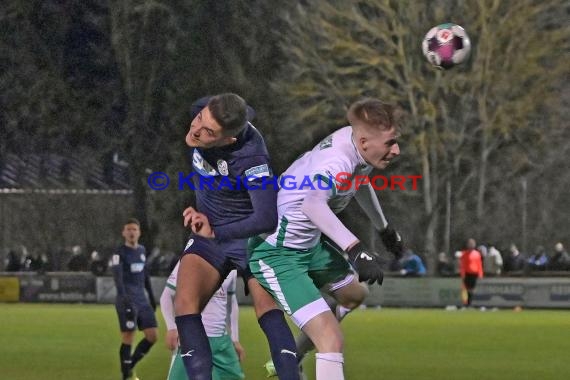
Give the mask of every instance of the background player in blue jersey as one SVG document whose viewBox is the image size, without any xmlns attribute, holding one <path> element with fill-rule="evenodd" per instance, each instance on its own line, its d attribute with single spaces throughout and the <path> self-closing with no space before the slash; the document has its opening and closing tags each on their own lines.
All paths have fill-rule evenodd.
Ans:
<svg viewBox="0 0 570 380">
<path fill-rule="evenodd" d="M 132 370 L 136 364 L 150 349 L 157 339 L 157 323 L 154 312 L 156 305 L 150 282 L 150 278 L 146 269 L 146 251 L 144 246 L 138 244 L 141 233 L 139 221 L 135 219 L 129 219 L 123 228 L 122 235 L 125 242 L 112 257 L 112 268 L 117 294 L 115 306 L 118 315 L 122 339 L 120 354 L 121 368 L 123 379 L 137 378 L 132 374 Z M 131 351 L 137 325 L 144 332 L 144 337 L 137 345 L 132 356 Z M 145 288 L 148 294 L 148 299 L 145 293 Z"/>
<path fill-rule="evenodd" d="M 193 181 L 196 195 L 196 208 L 190 207 L 184 210 L 184 225 L 190 227 L 193 233 L 188 242 L 179 266 L 175 302 L 176 320 L 180 341 L 181 354 L 188 377 L 194 380 L 212 379 L 212 362 L 211 351 L 200 313 L 231 270 L 235 268 L 243 273 L 247 268 L 247 238 L 274 230 L 277 224 L 276 189 L 262 180 L 272 176 L 268 153 L 262 136 L 247 120 L 247 106 L 244 100 L 236 94 L 221 94 L 198 102 L 192 107 L 195 114 L 186 137 L 186 144 L 192 148 Z M 259 323 L 267 337 L 278 374 L 282 380 L 298 379 L 295 343 L 283 315 L 271 298 L 251 277 L 248 283 L 255 305 Z"/>
</svg>

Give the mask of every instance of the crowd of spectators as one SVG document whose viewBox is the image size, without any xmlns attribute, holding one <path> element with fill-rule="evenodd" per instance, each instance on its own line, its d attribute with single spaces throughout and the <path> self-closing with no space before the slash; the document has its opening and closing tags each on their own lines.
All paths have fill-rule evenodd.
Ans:
<svg viewBox="0 0 570 380">
<path fill-rule="evenodd" d="M 0 266 L 0 271 L 9 272 L 91 272 L 98 276 L 109 275 L 109 261 L 113 253 L 113 247 L 97 249 L 89 247 L 85 249 L 78 245 L 70 247 L 42 252 L 33 251 L 24 246 L 8 250 L 1 255 L 4 259 Z M 149 272 L 153 276 L 168 276 L 177 261 L 176 255 L 170 252 L 163 252 L 158 248 L 154 248 L 151 253 L 147 258 Z"/>
<path fill-rule="evenodd" d="M 0 271 L 11 272 L 46 272 L 56 271 L 79 272 L 91 272 L 97 275 L 108 275 L 108 262 L 113 252 L 113 248 L 106 248 L 96 249 L 89 247 L 85 248 L 76 245 L 65 249 L 60 249 L 43 252 L 32 251 L 23 246 L 3 252 L 3 262 L 0 266 Z M 515 244 L 511 244 L 507 249 L 499 249 L 495 244 L 482 244 L 477 246 L 477 250 L 481 255 L 485 276 L 516 275 L 529 275 L 540 272 L 553 272 L 570 271 L 570 256 L 561 242 L 556 242 L 550 252 L 543 246 L 537 246 L 531 254 L 527 254 L 519 250 Z M 402 276 L 411 277 L 425 276 L 428 272 L 426 258 L 410 249 L 406 249 L 401 259 L 391 263 L 389 270 Z M 163 252 L 158 248 L 154 248 L 148 258 L 148 267 L 152 276 L 168 276 L 178 257 L 173 252 Z M 447 277 L 459 275 L 460 271 L 459 266 L 461 251 L 459 250 L 452 255 L 442 252 L 438 254 L 434 271 L 436 275 Z"/>
<path fill-rule="evenodd" d="M 516 275 L 521 275 L 532 274 L 538 272 L 553 272 L 570 271 L 570 256 L 561 242 L 557 242 L 550 253 L 542 246 L 537 246 L 531 254 L 522 253 L 515 244 L 510 244 L 507 250 L 499 250 L 494 244 L 484 245 L 478 245 L 477 250 L 481 256 L 483 264 L 484 276 Z M 461 251 L 457 251 L 454 255 L 450 256 L 443 252 L 439 253 L 436 270 L 436 273 L 441 276 L 455 276 L 459 271 L 459 260 L 461 256 Z"/>
</svg>

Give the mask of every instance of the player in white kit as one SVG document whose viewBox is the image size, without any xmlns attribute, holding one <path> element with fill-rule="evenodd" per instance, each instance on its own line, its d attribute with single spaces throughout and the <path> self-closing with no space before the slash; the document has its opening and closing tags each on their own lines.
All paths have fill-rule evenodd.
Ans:
<svg viewBox="0 0 570 380">
<path fill-rule="evenodd" d="M 368 293 L 359 281 L 382 283 L 383 275 L 378 256 L 364 248 L 356 236 L 343 225 L 336 215 L 345 208 L 354 196 L 378 230 L 386 248 L 397 255 L 401 253 L 401 240 L 395 230 L 388 227 L 373 189 L 362 180 L 375 168 L 384 170 L 395 156 L 399 155 L 397 119 L 394 107 L 375 99 L 365 99 L 353 104 L 348 111 L 349 126 L 339 129 L 293 163 L 281 177 L 277 203 L 279 223 L 274 233 L 250 239 L 250 268 L 253 274 L 317 347 L 316 362 L 317 379 L 335 380 L 344 379 L 343 370 L 342 335 L 338 321 L 343 316 L 333 313 L 321 295 L 320 290 L 330 293 L 344 309 L 342 315 L 359 305 Z M 348 255 L 349 262 L 339 253 L 321 241 L 322 234 L 326 236 Z M 356 279 L 353 269 L 359 274 Z"/>
<path fill-rule="evenodd" d="M 212 376 L 213 380 L 236 380 L 244 378 L 240 363 L 246 353 L 239 342 L 238 325 L 238 307 L 237 298 L 235 294 L 236 288 L 237 271 L 233 269 L 212 297 L 202 312 L 202 319 L 212 351 L 213 367 Z M 161 309 L 167 327 L 166 342 L 167 347 L 172 351 L 172 358 L 167 380 L 188 380 L 179 348 L 177 327 L 175 322 L 174 301 L 178 269 L 179 264 L 177 264 L 168 279 L 160 300 Z"/>
</svg>

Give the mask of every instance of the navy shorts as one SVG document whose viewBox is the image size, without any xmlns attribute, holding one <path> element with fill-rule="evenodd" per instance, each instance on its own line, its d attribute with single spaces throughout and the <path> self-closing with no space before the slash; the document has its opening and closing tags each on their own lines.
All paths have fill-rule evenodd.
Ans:
<svg viewBox="0 0 570 380">
<path fill-rule="evenodd" d="M 144 330 L 148 328 L 157 328 L 157 321 L 154 312 L 152 308 L 148 303 L 144 304 L 134 304 L 133 310 L 134 312 L 134 321 L 128 321 L 125 309 L 125 307 L 121 304 L 116 303 L 115 306 L 117 313 L 120 327 L 120 331 L 125 332 L 130 331 L 134 331 L 137 326 L 139 330 Z"/>
<path fill-rule="evenodd" d="M 248 267 L 247 256 L 247 239 L 235 239 L 229 240 L 209 239 L 196 235 L 191 235 L 182 254 L 194 254 L 200 256 L 215 268 L 219 272 L 222 279 L 226 278 L 231 270 L 236 269 L 241 273 Z"/>
</svg>

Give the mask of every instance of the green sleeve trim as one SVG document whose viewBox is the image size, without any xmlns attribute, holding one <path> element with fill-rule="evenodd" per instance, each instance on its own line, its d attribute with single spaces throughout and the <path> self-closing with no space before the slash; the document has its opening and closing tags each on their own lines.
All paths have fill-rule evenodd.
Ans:
<svg viewBox="0 0 570 380">
<path fill-rule="evenodd" d="M 315 174 L 313 177 L 313 182 L 317 182 L 318 184 L 318 188 L 324 190 L 332 190 L 332 195 L 336 197 L 337 191 L 336 184 L 333 178 L 329 176 L 325 176 L 321 174 Z"/>
</svg>

